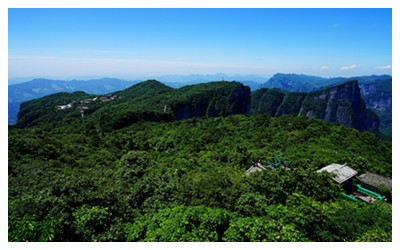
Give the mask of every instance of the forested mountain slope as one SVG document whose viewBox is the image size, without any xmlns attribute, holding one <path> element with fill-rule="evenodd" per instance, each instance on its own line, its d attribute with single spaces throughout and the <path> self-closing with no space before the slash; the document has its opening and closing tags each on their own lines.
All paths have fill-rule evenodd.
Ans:
<svg viewBox="0 0 400 250">
<path fill-rule="evenodd" d="M 52 94 L 62 92 L 71 92 L 82 91 L 90 94 L 101 95 L 117 91 L 123 90 L 134 84 L 141 82 L 140 80 L 134 80 L 130 81 L 113 78 L 101 78 L 103 79 L 83 80 L 68 80 L 34 79 L 29 81 L 8 85 L 8 124 L 15 124 L 17 121 L 17 115 L 22 102 L 43 97 Z M 169 87 L 178 88 L 188 85 L 199 84 L 197 83 L 215 81 L 223 79 L 231 81 L 239 81 L 245 85 L 250 86 L 252 90 L 258 89 L 261 84 L 253 81 L 256 80 L 260 82 L 266 79 L 264 78 L 251 75 L 245 76 L 236 75 L 234 76 L 228 76 L 224 74 L 217 74 L 213 75 L 209 75 L 167 76 L 160 76 L 156 78 Z"/>
<path fill-rule="evenodd" d="M 174 89 L 163 84 L 155 80 L 149 80 L 134 85 L 124 90 L 111 93 L 108 95 L 117 97 L 111 100 L 103 101 L 104 96 L 88 95 L 82 92 L 66 93 L 60 93 L 29 101 L 23 103 L 18 117 L 17 127 L 27 127 L 36 125 L 42 123 L 57 121 L 69 117 L 80 117 L 81 113 L 94 119 L 104 129 L 110 130 L 124 127 L 139 120 L 162 121 L 169 121 L 205 116 L 212 117 L 221 116 L 225 116 L 233 114 L 244 114 L 249 113 L 250 107 L 250 89 L 237 82 L 230 82 L 224 81 L 199 84 L 187 86 L 178 89 Z M 80 113 L 83 103 L 80 107 L 76 104 L 65 110 L 58 110 L 56 107 L 62 104 L 66 105 L 72 102 L 78 103 L 87 98 L 93 99 L 84 104 L 85 109 Z"/>
<path fill-rule="evenodd" d="M 81 91 L 92 94 L 101 95 L 115 91 L 124 89 L 140 81 L 128 81 L 112 78 L 101 78 L 103 79 L 85 80 L 72 80 L 68 81 L 44 79 L 35 79 L 30 81 L 8 86 L 8 124 L 15 124 L 17 120 L 17 115 L 19 111 L 20 105 L 22 102 L 43 97 L 52 94 L 62 92 L 72 92 Z"/>
</svg>

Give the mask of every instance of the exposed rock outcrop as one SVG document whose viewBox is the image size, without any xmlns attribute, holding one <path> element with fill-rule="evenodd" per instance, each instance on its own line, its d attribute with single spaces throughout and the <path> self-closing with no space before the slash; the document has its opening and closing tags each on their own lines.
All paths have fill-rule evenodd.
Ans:
<svg viewBox="0 0 400 250">
<path fill-rule="evenodd" d="M 361 96 L 357 80 L 353 80 L 336 86 L 309 93 L 300 93 L 290 92 L 274 89 L 263 89 L 255 91 L 252 95 L 253 99 L 252 110 L 253 113 L 268 113 L 272 116 L 279 116 L 290 113 L 296 113 L 310 118 L 317 118 L 328 122 L 339 123 L 349 128 L 354 128 L 360 130 L 364 130 L 372 132 L 377 131 L 379 127 L 379 119 L 377 115 L 367 108 Z M 275 95 L 280 95 L 279 102 L 271 102 Z M 271 105 L 275 107 L 270 108 Z M 268 112 L 262 112 L 266 110 Z"/>
<path fill-rule="evenodd" d="M 366 108 L 365 104 L 361 97 L 360 90 L 357 80 L 353 80 L 331 88 L 309 93 L 309 94 L 303 103 L 300 114 L 304 114 L 309 118 L 318 118 L 328 122 L 337 122 L 349 128 L 355 128 L 359 130 L 374 131 L 378 130 L 379 126 L 379 119 L 373 112 Z M 312 106 L 319 103 L 320 107 Z"/>
</svg>

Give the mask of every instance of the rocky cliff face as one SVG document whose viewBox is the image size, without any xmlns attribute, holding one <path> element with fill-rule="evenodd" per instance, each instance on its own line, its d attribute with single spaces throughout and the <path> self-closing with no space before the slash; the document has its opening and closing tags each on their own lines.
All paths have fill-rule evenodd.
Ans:
<svg viewBox="0 0 400 250">
<path fill-rule="evenodd" d="M 250 110 L 251 102 L 251 97 L 250 88 L 246 87 L 242 85 L 237 88 L 230 97 L 228 101 L 229 104 L 233 105 L 231 112 L 228 114 L 249 114 Z"/>
<path fill-rule="evenodd" d="M 360 85 L 362 97 L 367 107 L 372 108 L 376 110 L 383 111 L 392 111 L 392 79 L 385 79 L 387 80 L 382 80 L 364 84 Z"/>
<path fill-rule="evenodd" d="M 250 111 L 251 96 L 249 88 L 240 84 L 228 89 L 212 89 L 209 91 L 204 92 L 200 95 L 191 95 L 188 102 L 187 100 L 176 103 L 171 107 L 173 111 L 176 120 L 186 119 L 194 117 L 200 117 L 205 116 L 210 117 L 225 116 L 235 114 L 248 114 Z"/>
<path fill-rule="evenodd" d="M 377 131 L 379 127 L 379 119 L 377 115 L 367 108 L 361 96 L 357 80 L 353 80 L 330 88 L 308 93 L 290 92 L 274 89 L 261 89 L 252 93 L 252 112 L 257 114 L 268 113 L 272 116 L 280 116 L 284 114 L 293 113 L 305 116 L 309 118 L 317 118 L 328 122 L 339 123 L 349 128 L 355 128 L 359 130 L 364 130 L 372 132 Z"/>
<path fill-rule="evenodd" d="M 349 128 L 355 128 L 359 130 L 373 131 L 377 131 L 379 127 L 379 119 L 373 112 L 366 108 L 365 104 L 361 97 L 360 90 L 357 80 L 354 80 L 322 91 L 312 92 L 308 95 L 303 103 L 300 113 L 304 114 L 309 118 L 318 118 L 328 122 L 337 122 Z M 320 107 L 315 107 L 316 103 Z"/>
<path fill-rule="evenodd" d="M 260 87 L 265 88 L 276 88 L 287 91 L 306 92 L 317 91 L 326 88 L 332 87 L 344 82 L 352 80 L 357 80 L 361 91 L 361 96 L 365 103 L 366 107 L 370 109 L 378 115 L 380 123 L 379 131 L 387 135 L 392 135 L 392 77 L 389 75 L 379 75 L 361 76 L 345 78 L 343 77 L 325 78 L 307 75 L 293 74 L 285 74 L 277 73 Z M 286 113 L 282 111 L 279 113 Z"/>
<path fill-rule="evenodd" d="M 376 99 L 371 99 L 365 100 L 365 105 L 366 103 L 367 107 L 373 108 L 377 110 L 383 111 L 388 110 L 392 111 L 392 98 L 391 93 L 389 96 L 383 93 L 379 96 L 381 97 Z"/>
<path fill-rule="evenodd" d="M 210 117 L 213 117 L 215 112 L 213 107 L 210 107 L 210 109 L 207 109 L 208 105 L 206 104 L 201 104 L 194 107 L 190 104 L 189 104 L 182 103 L 177 105 L 173 108 L 174 116 L 176 120 L 186 119 L 194 117 L 197 117 L 206 116 L 207 113 L 210 113 Z"/>
</svg>

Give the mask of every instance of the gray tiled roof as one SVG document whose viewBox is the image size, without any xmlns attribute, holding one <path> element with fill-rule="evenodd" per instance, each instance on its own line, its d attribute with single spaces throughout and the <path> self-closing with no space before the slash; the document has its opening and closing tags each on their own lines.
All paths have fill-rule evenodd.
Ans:
<svg viewBox="0 0 400 250">
<path fill-rule="evenodd" d="M 267 166 L 263 166 L 262 164 L 258 163 L 255 164 L 245 172 L 245 174 L 246 176 L 250 174 L 251 173 L 261 171 L 266 169 L 267 168 L 269 167 Z"/>
<path fill-rule="evenodd" d="M 376 187 L 380 185 L 383 185 L 389 188 L 393 187 L 392 186 L 392 179 L 387 177 L 384 177 L 380 175 L 367 172 L 357 177 L 357 179 L 361 180 L 361 181 L 370 185 Z"/>
<path fill-rule="evenodd" d="M 356 175 L 357 175 L 357 171 L 356 171 L 345 165 L 341 165 L 339 164 L 333 163 L 317 171 L 318 172 L 327 171 L 325 172 L 336 174 L 336 176 L 332 177 L 333 180 L 340 184 L 348 180 Z"/>
</svg>

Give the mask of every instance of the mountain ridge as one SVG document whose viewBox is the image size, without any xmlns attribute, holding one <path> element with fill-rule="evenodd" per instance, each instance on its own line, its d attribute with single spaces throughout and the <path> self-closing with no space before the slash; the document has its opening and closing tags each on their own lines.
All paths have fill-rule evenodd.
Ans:
<svg viewBox="0 0 400 250">
<path fill-rule="evenodd" d="M 74 79 L 70 80 L 57 80 L 42 78 L 36 78 L 29 81 L 11 84 L 8 85 L 8 124 L 15 124 L 17 121 L 17 115 L 22 102 L 42 97 L 51 94 L 64 91 L 65 92 L 83 91 L 90 94 L 101 95 L 116 91 L 123 90 L 134 84 L 145 81 L 146 80 L 123 80 L 116 78 L 105 77 L 91 80 L 78 80 Z M 251 86 L 251 89 L 256 89 L 259 87 L 260 83 L 253 81 L 255 80 L 262 82 L 264 78 L 253 75 L 242 76 L 240 75 L 230 76 L 220 73 L 222 74 L 206 75 L 194 75 L 182 76 L 180 79 L 175 76 L 162 76 L 160 78 L 151 78 L 162 82 L 169 87 L 178 88 L 188 85 L 192 85 L 204 82 L 227 80 L 236 81 L 246 79 L 243 83 L 244 85 Z"/>
<path fill-rule="evenodd" d="M 392 131 L 392 104 L 391 75 L 376 75 L 349 77 L 335 77 L 327 78 L 303 74 L 291 74 L 277 73 L 266 82 L 263 85 L 253 80 L 261 81 L 262 77 L 249 75 L 245 76 L 238 75 L 230 76 L 220 73 L 221 74 L 203 75 L 195 74 L 180 77 L 182 81 L 197 79 L 202 77 L 206 80 L 219 78 L 232 79 L 239 79 L 241 83 L 250 87 L 252 92 L 272 81 L 279 82 L 274 85 L 269 84 L 268 88 L 276 87 L 285 90 L 307 92 L 333 86 L 352 79 L 358 79 L 361 90 L 361 95 L 367 106 L 377 113 L 381 121 L 379 130 L 386 135 L 391 135 Z M 90 80 L 70 80 L 66 81 L 60 80 L 50 80 L 42 78 L 19 84 L 9 85 L 8 97 L 8 124 L 15 124 L 17 120 L 17 116 L 21 102 L 41 97 L 53 93 L 62 91 L 71 92 L 80 90 L 87 93 L 100 95 L 109 93 L 113 91 L 122 90 L 132 85 L 142 81 L 136 80 L 132 81 L 122 80 L 114 78 L 105 78 Z M 182 83 L 163 81 L 165 85 L 175 88 L 179 88 L 183 85 L 192 85 L 203 81 Z M 178 79 L 172 75 L 169 79 L 166 75 L 164 80 Z M 50 83 L 45 86 L 39 82 L 44 82 Z M 289 82 L 294 80 L 294 84 Z M 251 80 L 243 80 L 247 78 Z"/>
<path fill-rule="evenodd" d="M 17 127 L 25 127 L 34 126 L 43 122 L 51 122 L 70 117 L 79 117 L 80 113 L 75 107 L 64 110 L 57 110 L 57 105 L 64 105 L 82 102 L 83 99 L 89 98 L 84 109 L 80 106 L 83 115 L 89 115 L 98 121 L 104 129 L 109 130 L 126 126 L 133 122 L 141 120 L 168 121 L 204 116 L 212 117 L 217 116 L 226 116 L 232 114 L 245 114 L 249 112 L 250 106 L 250 88 L 238 82 L 229 82 L 225 81 L 195 84 L 183 87 L 178 89 L 174 89 L 163 84 L 155 80 L 148 80 L 140 83 L 135 84 L 125 90 L 109 93 L 119 97 L 116 99 L 105 103 L 101 101 L 104 97 L 87 94 L 83 92 L 65 93 L 59 93 L 28 101 L 21 104 L 21 109 L 18 115 Z"/>
</svg>

